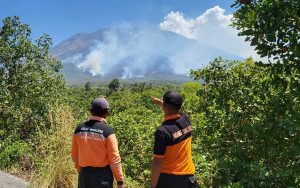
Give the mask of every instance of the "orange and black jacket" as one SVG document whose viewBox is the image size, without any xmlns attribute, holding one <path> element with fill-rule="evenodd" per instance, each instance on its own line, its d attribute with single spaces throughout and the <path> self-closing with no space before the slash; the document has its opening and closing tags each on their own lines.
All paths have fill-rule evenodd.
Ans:
<svg viewBox="0 0 300 188">
<path fill-rule="evenodd" d="M 160 172 L 163 173 L 177 175 L 193 175 L 195 172 L 195 167 L 193 163 L 192 158 L 191 139 L 192 141 L 191 132 L 192 134 L 191 122 L 189 118 L 186 114 L 175 114 L 170 116 L 166 116 L 161 126 L 158 127 L 155 133 L 154 152 L 154 157 L 163 159 L 163 160 Z"/>
<path fill-rule="evenodd" d="M 123 181 L 123 177 L 121 164 L 121 160 L 118 149 L 118 143 L 116 137 L 112 128 L 108 126 L 105 119 L 93 116 L 92 116 L 89 121 L 83 123 L 76 127 L 73 137 L 72 144 L 72 158 L 78 171 L 80 171 L 80 167 L 104 167 L 109 165 L 117 181 Z"/>
</svg>

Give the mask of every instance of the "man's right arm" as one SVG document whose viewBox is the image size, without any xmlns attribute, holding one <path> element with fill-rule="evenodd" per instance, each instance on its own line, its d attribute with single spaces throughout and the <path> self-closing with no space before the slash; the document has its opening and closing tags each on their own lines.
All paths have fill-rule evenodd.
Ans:
<svg viewBox="0 0 300 188">
<path fill-rule="evenodd" d="M 152 98 L 152 102 L 157 105 L 161 107 L 163 106 L 163 100 L 155 97 L 150 97 Z"/>
<path fill-rule="evenodd" d="M 153 158 L 151 172 L 151 187 L 154 188 L 156 187 L 160 174 L 162 164 L 165 156 L 166 144 L 166 140 L 164 134 L 161 130 L 156 130 L 155 132 L 154 149 L 153 154 Z"/>
</svg>

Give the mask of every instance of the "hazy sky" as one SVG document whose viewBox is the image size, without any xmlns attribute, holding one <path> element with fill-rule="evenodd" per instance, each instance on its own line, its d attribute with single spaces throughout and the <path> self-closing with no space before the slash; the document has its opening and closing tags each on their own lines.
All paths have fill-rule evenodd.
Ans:
<svg viewBox="0 0 300 188">
<path fill-rule="evenodd" d="M 54 44 L 56 44 L 73 35 L 80 32 L 91 32 L 104 27 L 117 26 L 122 24 L 143 25 L 159 25 L 164 19 L 164 17 L 173 11 L 182 13 L 188 18 L 196 18 L 208 9 L 216 6 L 217 5 L 226 10 L 227 14 L 232 13 L 233 9 L 230 6 L 234 0 L 126 0 L 42 0 L 0 0 L 0 19 L 2 20 L 4 17 L 16 15 L 20 17 L 22 22 L 29 24 L 32 29 L 34 39 L 44 33 L 50 34 L 53 40 Z"/>
</svg>

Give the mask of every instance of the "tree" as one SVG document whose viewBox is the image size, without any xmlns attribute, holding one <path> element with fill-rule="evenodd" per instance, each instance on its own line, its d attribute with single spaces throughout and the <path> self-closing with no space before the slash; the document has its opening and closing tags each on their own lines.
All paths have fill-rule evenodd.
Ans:
<svg viewBox="0 0 300 188">
<path fill-rule="evenodd" d="M 31 30 L 27 24 L 21 24 L 19 17 L 8 17 L 3 20 L 3 24 L 0 28 L 0 109 L 0 137 L 4 139 L 9 135 L 15 135 L 13 140 L 20 139 L 26 139 L 30 138 L 37 128 L 41 129 L 50 125 L 48 118 L 51 106 L 56 104 L 56 101 L 60 98 L 64 84 L 62 77 L 58 72 L 61 67 L 61 62 L 49 55 L 49 50 L 51 43 L 51 38 L 46 34 L 42 36 L 34 42 L 31 39 Z"/>
<path fill-rule="evenodd" d="M 86 92 L 87 91 L 91 91 L 92 87 L 91 89 L 91 83 L 90 82 L 86 82 L 85 87 Z"/>
<path fill-rule="evenodd" d="M 113 91 L 117 91 L 119 89 L 120 85 L 120 83 L 118 79 L 114 79 L 110 82 L 109 87 L 110 91 L 112 92 Z"/>
<path fill-rule="evenodd" d="M 239 30 L 239 36 L 246 36 L 246 41 L 251 41 L 251 45 L 256 47 L 257 53 L 264 57 L 280 60 L 286 63 L 289 62 L 299 63 L 300 51 L 300 34 L 299 36 L 300 28 L 300 1 L 290 0 L 235 0 L 235 3 L 231 6 L 235 6 L 239 9 L 234 14 L 233 26 Z"/>
<path fill-rule="evenodd" d="M 299 127 L 300 121 L 300 107 L 299 103 L 300 97 L 298 90 L 300 84 L 290 81 L 294 78 L 299 78 L 300 70 L 293 70 L 291 75 L 287 75 L 284 71 L 274 74 L 271 66 L 262 66 L 248 59 L 243 62 L 236 62 L 228 61 L 218 58 L 206 67 L 193 72 L 192 70 L 191 75 L 197 80 L 203 80 L 205 83 L 198 92 L 198 102 L 197 109 L 198 113 L 203 113 L 205 125 L 202 129 L 197 129 L 196 132 L 201 139 L 201 154 L 206 156 L 205 159 L 215 169 L 212 169 L 212 177 L 207 179 L 212 179 L 212 187 L 220 187 L 231 185 L 231 187 L 299 187 L 300 159 L 300 131 Z"/>
</svg>

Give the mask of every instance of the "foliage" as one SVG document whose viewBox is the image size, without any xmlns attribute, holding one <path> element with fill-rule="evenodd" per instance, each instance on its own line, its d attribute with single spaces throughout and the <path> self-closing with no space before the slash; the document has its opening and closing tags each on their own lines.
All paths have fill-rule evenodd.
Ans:
<svg viewBox="0 0 300 188">
<path fill-rule="evenodd" d="M 86 82 L 85 87 L 86 92 L 87 91 L 91 91 L 91 82 Z"/>
<path fill-rule="evenodd" d="M 246 36 L 246 41 L 251 41 L 251 45 L 256 47 L 257 52 L 263 57 L 271 57 L 275 59 L 279 59 L 285 62 L 299 62 L 300 52 L 300 47 L 299 43 L 300 39 L 300 1 L 290 0 L 246 0 L 248 1 L 235 0 L 234 4 L 238 9 L 234 14 L 233 26 L 240 30 L 239 35 Z"/>
<path fill-rule="evenodd" d="M 199 101 L 198 98 L 197 93 L 201 86 L 198 82 L 187 82 L 181 86 L 182 90 L 182 94 L 184 99 L 184 107 L 183 105 L 184 111 L 189 112 L 195 112 L 199 105 L 198 102 Z"/>
<path fill-rule="evenodd" d="M 55 106 L 60 99 L 64 86 L 63 77 L 57 73 L 61 65 L 59 61 L 50 56 L 49 52 L 49 48 L 51 44 L 51 40 L 48 35 L 44 35 L 34 42 L 31 39 L 31 30 L 28 25 L 21 23 L 18 17 L 8 17 L 3 20 L 3 24 L 0 28 L 0 123 L 0 168 L 15 169 L 30 171 L 32 167 L 33 153 L 32 145 L 34 145 L 34 139 L 38 131 L 49 128 L 50 123 L 47 119 L 50 106 Z"/>
<path fill-rule="evenodd" d="M 3 25 L 0 29 L 0 75 L 1 79 L 0 86 L 0 121 L 1 139 L 5 139 L 9 135 L 18 135 L 14 138 L 17 140 L 19 139 L 25 140 L 30 138 L 37 128 L 47 127 L 49 125 L 45 118 L 48 113 L 49 106 L 54 105 L 61 95 L 61 90 L 64 86 L 62 78 L 57 72 L 61 66 L 60 62 L 49 55 L 49 48 L 51 41 L 48 35 L 41 36 L 35 43 L 31 41 L 31 31 L 28 25 L 21 23 L 18 17 L 8 17 L 3 20 Z"/>
<path fill-rule="evenodd" d="M 113 79 L 109 84 L 109 86 L 108 86 L 110 90 L 110 92 L 117 91 L 119 89 L 120 85 L 120 81 L 117 79 Z"/>
<path fill-rule="evenodd" d="M 0 168 L 16 168 L 21 164 L 19 163 L 24 163 L 23 167 L 28 168 L 30 168 L 29 160 L 32 160 L 32 153 L 31 148 L 29 144 L 21 140 L 15 141 L 12 134 L 11 136 L 7 137 L 2 143 L 1 148 L 3 148 L 3 149 L 0 154 Z M 27 170 L 29 169 L 25 169 L 23 170 Z"/>
<path fill-rule="evenodd" d="M 300 111 L 299 107 L 300 69 L 294 69 L 288 74 L 282 69 L 278 68 L 279 64 L 264 66 L 254 63 L 250 58 L 243 62 L 236 62 L 228 61 L 218 58 L 207 67 L 203 69 L 190 72 L 196 80 L 204 80 L 204 87 L 201 87 L 198 93 L 200 101 L 199 103 L 198 112 L 205 113 L 204 117 L 206 124 L 201 131 L 202 143 L 203 150 L 207 155 L 206 160 L 211 161 L 211 164 L 215 165 L 215 172 L 212 176 L 212 186 L 223 186 L 233 184 L 237 184 L 248 187 L 274 186 L 285 187 L 290 186 L 294 187 L 300 185 L 299 178 L 299 167 L 300 141 L 299 137 Z"/>
<path fill-rule="evenodd" d="M 143 91 L 148 89 L 148 90 L 152 88 L 152 84 L 151 83 L 147 84 L 146 82 L 142 82 L 140 83 L 134 83 L 129 86 L 130 90 L 130 91 L 135 92 L 143 92 Z"/>
</svg>

